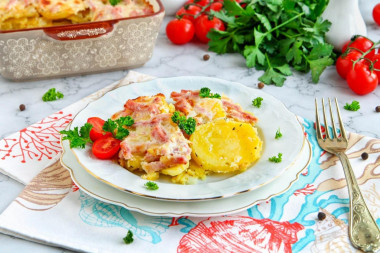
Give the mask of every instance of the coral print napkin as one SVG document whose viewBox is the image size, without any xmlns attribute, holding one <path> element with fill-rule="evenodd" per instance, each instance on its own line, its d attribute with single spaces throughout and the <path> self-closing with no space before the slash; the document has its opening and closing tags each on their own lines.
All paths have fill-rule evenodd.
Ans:
<svg viewBox="0 0 380 253">
<path fill-rule="evenodd" d="M 0 232 L 46 244 L 59 246 L 77 251 L 94 252 L 333 252 L 355 252 L 349 241 L 347 234 L 347 224 L 349 200 L 343 170 L 337 158 L 322 151 L 316 143 L 314 122 L 300 118 L 312 147 L 312 160 L 308 168 L 304 170 L 297 181 L 284 193 L 237 214 L 215 217 L 153 217 L 134 212 L 118 206 L 102 202 L 87 195 L 76 187 L 71 180 L 69 172 L 61 166 L 58 160 L 61 151 L 58 131 L 64 128 L 78 111 L 91 101 L 117 86 L 150 79 L 151 77 L 131 72 L 124 80 L 112 85 L 33 125 L 0 141 L 0 167 L 2 172 L 26 184 L 25 189 L 0 216 Z M 362 136 L 351 133 L 349 137 L 350 148 L 347 152 L 370 210 L 380 225 L 380 140 Z M 134 235 L 134 242 L 127 245 L 122 241 L 129 229 Z M 360 156 L 364 151 L 369 154 L 368 160 L 362 160 Z M 322 221 L 317 218 L 319 212 L 323 212 L 327 215 Z"/>
</svg>

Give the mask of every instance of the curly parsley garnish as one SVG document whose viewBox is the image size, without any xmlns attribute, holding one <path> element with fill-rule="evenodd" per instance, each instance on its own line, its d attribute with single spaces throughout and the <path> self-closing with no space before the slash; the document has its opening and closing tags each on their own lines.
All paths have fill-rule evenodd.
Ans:
<svg viewBox="0 0 380 253">
<path fill-rule="evenodd" d="M 278 157 L 274 156 L 269 158 L 269 160 L 270 162 L 279 163 L 282 161 L 282 153 L 278 153 Z"/>
<path fill-rule="evenodd" d="M 253 100 L 252 101 L 252 105 L 258 108 L 260 108 L 262 104 L 263 99 L 262 97 L 258 97 Z"/>
<path fill-rule="evenodd" d="M 133 235 L 132 231 L 128 230 L 127 234 L 123 239 L 123 241 L 127 244 L 129 244 L 133 242 L 134 241 L 133 236 Z"/>
<path fill-rule="evenodd" d="M 111 132 L 113 134 L 114 138 L 121 140 L 125 138 L 125 137 L 129 135 L 129 133 L 128 129 L 124 128 L 124 126 L 131 126 L 134 124 L 134 120 L 129 116 L 125 117 L 121 117 L 114 121 L 110 119 L 106 120 L 103 126 L 103 130 L 107 132 Z"/>
<path fill-rule="evenodd" d="M 55 90 L 57 89 L 54 88 L 49 89 L 43 96 L 42 99 L 44 102 L 50 101 L 54 101 L 58 99 L 61 99 L 65 96 L 60 92 Z"/>
<path fill-rule="evenodd" d="M 159 189 L 158 185 L 154 182 L 149 181 L 143 185 L 149 190 L 155 190 Z"/>
<path fill-rule="evenodd" d="M 123 0 L 109 0 L 109 3 L 113 6 L 114 6 L 121 2 Z"/>
<path fill-rule="evenodd" d="M 358 111 L 360 109 L 360 105 L 359 102 L 354 100 L 351 104 L 346 103 L 346 106 L 345 104 L 344 109 L 351 111 Z"/>
<path fill-rule="evenodd" d="M 83 149 L 87 143 L 92 143 L 89 133 L 93 126 L 89 123 L 86 123 L 85 125 L 80 128 L 80 131 L 77 126 L 76 128 L 75 126 L 73 130 L 64 130 L 60 131 L 61 135 L 67 135 L 63 137 L 62 140 L 69 140 L 70 144 L 70 148 L 81 148 Z"/>
<path fill-rule="evenodd" d="M 215 98 L 220 99 L 221 97 L 221 95 L 217 93 L 211 93 L 211 90 L 209 88 L 205 87 L 203 88 L 201 88 L 200 91 L 199 96 L 202 98 Z"/>
<path fill-rule="evenodd" d="M 281 134 L 280 130 L 279 128 L 276 132 L 275 137 L 275 139 L 280 139 L 282 136 L 282 132 Z"/>
<path fill-rule="evenodd" d="M 196 123 L 195 119 L 191 117 L 187 118 L 184 116 L 180 115 L 180 112 L 176 111 L 175 111 L 171 117 L 172 121 L 178 125 L 180 129 L 182 129 L 186 134 L 190 135 L 194 132 L 196 127 Z"/>
</svg>

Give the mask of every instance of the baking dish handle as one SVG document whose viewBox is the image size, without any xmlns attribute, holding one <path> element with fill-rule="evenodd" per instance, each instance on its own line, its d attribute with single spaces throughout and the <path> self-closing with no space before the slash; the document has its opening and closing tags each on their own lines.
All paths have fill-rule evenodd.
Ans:
<svg viewBox="0 0 380 253">
<path fill-rule="evenodd" d="M 70 25 L 66 26 L 54 27 L 45 28 L 44 30 L 45 34 L 54 39 L 63 41 L 68 40 L 77 40 L 90 38 L 94 38 L 98 37 L 103 36 L 111 32 L 116 21 L 108 21 L 106 22 L 98 22 L 83 24 Z"/>
</svg>

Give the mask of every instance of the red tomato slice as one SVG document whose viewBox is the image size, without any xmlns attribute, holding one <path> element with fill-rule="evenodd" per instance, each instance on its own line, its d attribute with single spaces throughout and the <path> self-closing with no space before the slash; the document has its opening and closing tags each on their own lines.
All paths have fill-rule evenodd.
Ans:
<svg viewBox="0 0 380 253">
<path fill-rule="evenodd" d="M 119 151 L 120 147 L 120 143 L 121 141 L 112 137 L 107 137 L 105 138 L 101 138 L 97 140 L 93 143 L 92 150 L 92 152 L 97 158 L 102 159 L 109 159 L 111 158 Z"/>
<path fill-rule="evenodd" d="M 112 135 L 112 133 L 103 131 L 103 126 L 105 122 L 104 120 L 98 117 L 90 117 L 92 118 L 88 118 L 87 123 L 89 123 L 93 126 L 90 132 L 90 138 L 93 142 L 94 141 L 100 138 L 113 136 Z"/>
</svg>

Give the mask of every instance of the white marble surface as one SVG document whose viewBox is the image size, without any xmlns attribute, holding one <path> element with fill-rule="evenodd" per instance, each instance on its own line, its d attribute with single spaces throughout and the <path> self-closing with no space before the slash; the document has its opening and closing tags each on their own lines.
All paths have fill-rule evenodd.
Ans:
<svg viewBox="0 0 380 253">
<path fill-rule="evenodd" d="M 100 74 L 30 82 L 11 82 L 0 77 L 0 115 L 2 120 L 0 126 L 0 139 L 33 123 L 110 84 L 126 75 L 128 71 L 119 71 Z M 361 109 L 356 112 L 342 111 L 346 130 L 373 137 L 380 138 L 380 113 L 375 113 L 375 107 L 380 105 L 380 86 L 372 93 L 365 96 L 359 96 L 354 94 L 337 74 L 334 65 L 325 70 L 318 84 L 312 84 L 310 74 L 295 74 L 287 79 L 283 87 L 266 86 L 262 89 L 280 100 L 295 114 L 314 120 L 314 97 L 337 97 L 342 107 L 345 102 L 360 101 Z M 139 72 L 159 77 L 181 76 L 188 75 L 216 77 L 241 83 L 250 87 L 256 88 L 261 72 L 246 68 L 244 60 L 239 54 L 221 55 L 207 52 L 207 46 L 199 43 L 193 43 L 182 46 L 176 46 L 170 43 L 164 33 L 165 24 L 170 20 L 166 17 L 154 51 L 153 58 L 142 67 L 134 70 Z M 62 249 L 45 246 L 0 234 L 0 252 L 68 252 Z M 14 181 L 6 176 L 0 174 L 0 212 L 2 212 L 23 189 L 23 185 Z M 65 94 L 64 99 L 52 102 L 46 103 L 41 100 L 43 94 L 52 86 Z M 380 40 L 380 29 L 371 24 L 368 28 L 370 38 L 376 41 Z M 211 56 L 210 61 L 205 61 L 201 58 L 207 53 Z M 19 104 L 26 104 L 26 111 L 19 111 Z"/>
</svg>

